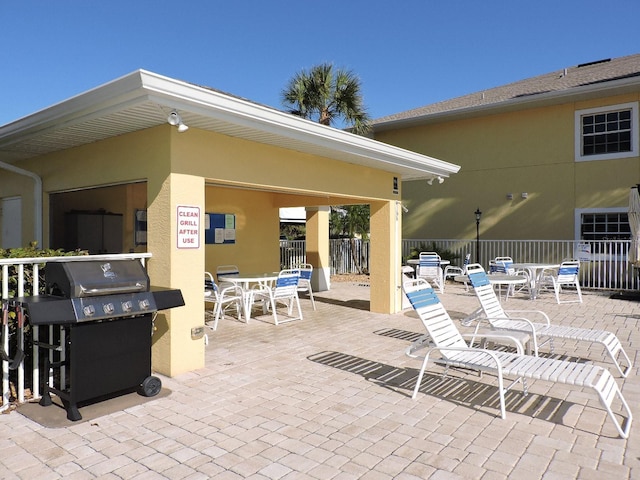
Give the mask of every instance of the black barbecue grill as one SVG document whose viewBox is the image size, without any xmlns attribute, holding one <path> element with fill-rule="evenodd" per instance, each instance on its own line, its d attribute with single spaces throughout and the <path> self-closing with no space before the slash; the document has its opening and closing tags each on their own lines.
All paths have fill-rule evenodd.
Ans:
<svg viewBox="0 0 640 480">
<path fill-rule="evenodd" d="M 14 307 L 25 311 L 25 316 L 32 325 L 53 327 L 38 329 L 38 337 L 33 340 L 42 353 L 43 372 L 46 376 L 40 405 L 46 406 L 52 403 L 50 393 L 58 395 L 64 404 L 68 419 L 74 421 L 81 419 L 77 404 L 90 403 L 136 390 L 144 396 L 155 396 L 161 389 L 161 379 L 151 375 L 151 341 L 154 318 L 156 311 L 185 305 L 180 289 L 151 289 L 149 277 L 139 260 L 91 261 L 49 262 L 45 269 L 46 295 L 10 299 Z M 53 382 L 49 381 L 51 369 Z"/>
</svg>

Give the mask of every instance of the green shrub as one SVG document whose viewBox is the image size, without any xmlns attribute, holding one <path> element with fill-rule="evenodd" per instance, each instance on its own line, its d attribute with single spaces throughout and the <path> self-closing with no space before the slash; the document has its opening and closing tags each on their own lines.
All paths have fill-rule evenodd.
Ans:
<svg viewBox="0 0 640 480">
<path fill-rule="evenodd" d="M 436 246 L 435 241 L 429 244 L 421 243 L 410 250 L 410 253 L 407 259 L 415 259 L 419 258 L 420 252 L 434 252 L 438 254 L 442 259 L 450 260 L 453 265 L 455 260 L 460 259 L 460 255 L 446 249 L 441 249 Z"/>
</svg>

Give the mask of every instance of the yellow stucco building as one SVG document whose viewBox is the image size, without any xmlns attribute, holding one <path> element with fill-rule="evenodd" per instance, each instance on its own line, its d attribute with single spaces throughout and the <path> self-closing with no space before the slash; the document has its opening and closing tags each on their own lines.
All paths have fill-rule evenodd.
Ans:
<svg viewBox="0 0 640 480">
<path fill-rule="evenodd" d="M 279 207 L 305 207 L 307 211 L 307 258 L 314 265 L 315 289 L 329 288 L 328 239 L 328 205 L 369 204 L 371 211 L 371 311 L 394 312 L 401 310 L 400 274 L 402 217 L 401 182 L 412 179 L 448 178 L 460 168 L 448 162 L 312 122 L 208 88 L 140 70 L 41 111 L 0 127 L 0 201 L 2 205 L 0 247 L 18 247 L 34 240 L 46 248 L 90 247 L 97 252 L 151 252 L 148 268 L 152 286 L 181 288 L 186 305 L 157 315 L 153 349 L 153 369 L 170 376 L 204 366 L 204 341 L 191 338 L 191 329 L 203 324 L 203 272 L 222 264 L 236 264 L 243 271 L 274 271 L 279 269 Z M 230 232 L 217 237 L 217 229 Z"/>
<path fill-rule="evenodd" d="M 639 148 L 640 54 L 626 57 L 592 62 L 378 119 L 374 125 L 374 138 L 418 152 L 425 152 L 461 166 L 460 173 L 441 183 L 414 179 L 403 182 L 403 199 L 409 210 L 403 222 L 403 239 L 475 239 L 476 229 L 474 210 L 482 210 L 481 235 L 483 239 L 512 239 L 595 240 L 629 238 L 627 218 L 629 188 L 640 182 L 640 152 Z"/>
</svg>

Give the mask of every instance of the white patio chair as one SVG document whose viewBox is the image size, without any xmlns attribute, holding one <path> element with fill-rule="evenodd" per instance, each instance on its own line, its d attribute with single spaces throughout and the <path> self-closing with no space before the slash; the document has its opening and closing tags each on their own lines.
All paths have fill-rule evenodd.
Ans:
<svg viewBox="0 0 640 480">
<path fill-rule="evenodd" d="M 564 260 L 557 270 L 543 270 L 541 276 L 541 288 L 545 288 L 550 285 L 553 288 L 556 298 L 558 304 L 565 303 L 582 303 L 582 296 L 579 281 L 579 274 L 580 262 L 576 260 Z M 569 286 L 574 287 L 577 294 L 577 299 L 571 300 L 561 299 L 560 296 L 563 291 L 562 286 Z"/>
<path fill-rule="evenodd" d="M 632 413 L 615 380 L 608 370 L 596 365 L 565 361 L 469 347 L 441 303 L 436 293 L 424 279 L 417 279 L 404 283 L 404 291 L 427 331 L 434 346 L 426 343 L 422 345 L 426 350 L 413 393 L 412 398 L 416 398 L 432 353 L 439 353 L 434 362 L 446 364 L 445 376 L 450 366 L 495 374 L 497 378 L 500 403 L 501 417 L 506 419 L 505 393 L 520 381 L 523 385 L 523 394 L 527 394 L 526 379 L 539 380 L 593 389 L 621 437 L 628 438 L 632 420 Z M 616 397 L 619 401 L 618 412 L 614 413 L 611 407 Z M 622 410 L 627 416 L 620 423 L 615 416 Z M 406 353 L 416 359 L 416 349 L 411 346 Z M 515 378 L 510 385 L 504 387 L 504 377 Z"/>
<path fill-rule="evenodd" d="M 215 282 L 211 273 L 205 271 L 205 287 L 204 296 L 205 306 L 210 303 L 212 312 L 208 312 L 205 307 L 205 314 L 213 319 L 213 330 L 217 329 L 219 319 L 224 317 L 225 313 L 229 308 L 234 307 L 236 311 L 236 317 L 240 320 L 242 316 L 241 313 L 243 306 L 243 298 L 241 289 L 233 284 L 230 286 L 221 289 Z"/>
<path fill-rule="evenodd" d="M 467 266 L 470 262 L 471 253 L 466 253 L 462 266 L 462 267 L 451 265 L 446 266 L 444 270 L 444 278 L 445 282 L 448 278 L 454 278 L 457 276 L 462 276 L 466 275 Z M 468 282 L 464 281 L 466 291 L 468 291 L 469 287 Z"/>
<path fill-rule="evenodd" d="M 489 274 L 497 273 L 502 274 L 523 276 L 527 277 L 527 281 L 519 285 L 512 284 L 507 287 L 505 298 L 506 301 L 510 295 L 512 296 L 517 293 L 527 290 L 527 293 L 531 294 L 530 283 L 530 279 L 528 271 L 524 270 L 516 270 L 513 266 L 513 261 L 512 257 L 506 256 L 500 256 L 489 262 Z"/>
<path fill-rule="evenodd" d="M 216 275 L 218 283 L 220 288 L 226 288 L 234 284 L 230 282 L 226 282 L 219 277 L 224 276 L 238 276 L 240 272 L 239 273 L 239 268 L 235 265 L 221 265 L 216 268 Z"/>
<path fill-rule="evenodd" d="M 534 333 L 532 340 L 534 354 L 538 356 L 538 347 L 549 342 L 551 353 L 553 353 L 553 338 L 566 340 L 583 341 L 602 344 L 621 375 L 626 378 L 632 367 L 632 362 L 622 346 L 620 341 L 614 333 L 602 330 L 579 328 L 557 325 L 552 325 L 547 314 L 539 310 L 527 310 L 505 311 L 496 295 L 482 266 L 478 264 L 470 264 L 467 269 L 469 279 L 480 302 L 482 313 L 491 326 L 496 329 Z M 543 323 L 533 323 L 527 317 L 535 315 L 543 319 Z M 548 339 L 539 345 L 540 337 Z M 624 360 L 626 368 L 619 361 Z M 511 316 L 516 313 L 517 317 Z"/>
<path fill-rule="evenodd" d="M 271 309 L 275 325 L 295 320 L 301 320 L 303 318 L 298 295 L 298 285 L 300 274 L 299 269 L 287 269 L 280 271 L 277 279 L 274 285 L 259 285 L 251 290 L 251 305 L 258 302 L 262 302 L 264 314 Z M 277 308 L 278 304 L 284 304 L 287 308 L 287 318 L 278 320 Z M 293 309 L 295 305 L 297 308 L 297 315 L 293 316 Z"/>
<path fill-rule="evenodd" d="M 441 265 L 441 258 L 436 252 L 420 252 L 419 257 L 419 265 L 417 271 L 417 278 L 422 278 L 435 284 L 439 289 L 440 293 L 444 293 L 444 274 Z"/>
<path fill-rule="evenodd" d="M 516 273 L 512 266 L 513 262 L 513 258 L 506 256 L 497 257 L 489 262 L 489 273 L 498 273 L 511 275 Z"/>
<path fill-rule="evenodd" d="M 310 264 L 302 264 L 297 267 L 300 273 L 300 276 L 298 284 L 298 293 L 308 293 L 312 304 L 313 310 L 316 310 L 315 302 L 312 289 L 311 282 L 313 271 L 313 266 Z"/>
</svg>

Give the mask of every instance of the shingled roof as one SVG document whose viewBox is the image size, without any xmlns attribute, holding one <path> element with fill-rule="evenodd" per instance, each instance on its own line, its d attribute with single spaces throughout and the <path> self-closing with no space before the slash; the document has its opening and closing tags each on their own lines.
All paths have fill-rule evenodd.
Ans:
<svg viewBox="0 0 640 480">
<path fill-rule="evenodd" d="M 591 62 L 571 67 L 497 87 L 379 118 L 373 122 L 374 127 L 408 121 L 414 121 L 444 114 L 493 108 L 510 104 L 554 98 L 585 92 L 591 87 L 618 84 L 628 84 L 630 78 L 634 84 L 640 84 L 640 54 Z"/>
</svg>

